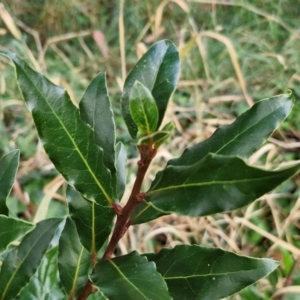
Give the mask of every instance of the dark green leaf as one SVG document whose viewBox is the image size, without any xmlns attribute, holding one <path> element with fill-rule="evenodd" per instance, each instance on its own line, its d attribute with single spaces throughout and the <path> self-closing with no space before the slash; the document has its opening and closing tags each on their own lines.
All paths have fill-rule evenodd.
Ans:
<svg viewBox="0 0 300 300">
<path fill-rule="evenodd" d="M 171 212 L 167 212 L 159 210 L 155 207 L 154 207 L 149 204 L 145 202 L 138 205 L 132 214 L 131 219 L 131 224 L 134 225 L 145 223 L 158 218 L 165 215 L 171 214 Z"/>
<path fill-rule="evenodd" d="M 143 84 L 138 81 L 136 81 L 131 89 L 129 97 L 129 104 L 131 116 L 133 120 L 137 126 L 139 131 L 139 134 L 143 136 L 148 135 L 154 132 L 157 126 L 158 120 L 158 110 L 154 99 L 151 93 L 148 88 L 146 88 Z"/>
<path fill-rule="evenodd" d="M 114 215 L 113 209 L 109 207 L 105 207 L 101 206 L 94 202 L 89 201 L 83 198 L 80 193 L 75 190 L 69 186 L 67 190 L 67 198 L 71 217 L 75 222 L 78 234 L 81 242 L 84 247 L 88 250 L 90 254 L 96 254 L 108 237 L 111 231 L 112 223 L 115 213 Z"/>
<path fill-rule="evenodd" d="M 157 269 L 162 275 L 168 286 L 170 293 L 174 300 L 191 300 L 195 299 L 208 300 L 217 300 L 231 295 L 258 281 L 261 278 L 266 276 L 278 266 L 277 262 L 270 259 L 258 259 L 239 255 L 219 249 L 207 248 L 195 245 L 180 245 L 172 249 L 163 249 L 157 254 L 146 254 L 148 260 L 155 262 Z"/>
<path fill-rule="evenodd" d="M 30 280 L 30 279 L 35 273 L 41 261 L 58 226 L 62 220 L 60 219 L 47 219 L 37 223 L 35 228 L 24 237 L 20 245 L 9 253 L 3 262 L 0 275 L 0 282 L 1 300 L 12 300 Z"/>
<path fill-rule="evenodd" d="M 103 149 L 103 160 L 106 167 L 110 170 L 112 174 L 115 173 L 115 125 L 113 115 L 113 113 L 108 95 L 107 90 L 105 73 L 99 73 L 92 81 L 85 92 L 83 96 L 79 106 L 81 118 L 88 124 L 92 127 L 95 135 L 95 141 L 98 146 Z"/>
<path fill-rule="evenodd" d="M 19 158 L 20 152 L 19 150 L 15 150 L 3 156 L 0 160 L 0 214 L 7 215 L 8 215 L 8 209 L 6 205 L 6 200 L 13 186 L 18 167 L 19 163 Z"/>
<path fill-rule="evenodd" d="M 0 215 L 0 230 L 1 228 L 0 237 L 0 254 L 4 251 L 5 251 L 7 246 L 14 241 L 18 240 L 19 239 L 34 228 L 34 224 L 24 221 L 20 219 L 10 218 L 6 216 L 2 215 Z"/>
<path fill-rule="evenodd" d="M 107 206 L 113 204 L 113 191 L 111 185 L 111 176 L 109 170 L 103 165 L 103 151 L 95 144 L 93 130 L 80 118 L 79 111 L 72 103 L 68 95 L 64 89 L 51 83 L 49 80 L 42 75 L 34 71 L 14 54 L 8 52 L 0 51 L 0 54 L 7 56 L 13 61 L 15 66 L 19 85 L 27 105 L 32 113 L 39 135 L 47 153 L 57 169 L 67 180 L 74 187 L 89 200 L 96 201 L 99 205 Z"/>
<path fill-rule="evenodd" d="M 62 300 L 66 298 L 59 286 L 59 283 L 57 261 L 58 248 L 54 247 L 47 252 L 44 256 L 40 265 L 35 275 L 31 278 L 29 283 L 21 292 L 19 299 L 42 300 L 51 300 L 53 299 L 58 300 Z"/>
<path fill-rule="evenodd" d="M 134 222 L 136 224 L 148 221 L 165 214 L 173 213 L 192 216 L 203 216 L 236 209 L 248 205 L 259 197 L 270 191 L 297 172 L 300 167 L 300 162 L 296 163 L 291 166 L 273 171 L 269 171 L 249 166 L 240 158 L 236 157 L 213 154 L 208 154 L 207 156 L 195 164 L 187 166 L 169 166 L 158 175 L 158 180 L 154 181 L 145 198 L 145 204 L 140 205 L 139 210 L 136 214 Z"/>
<path fill-rule="evenodd" d="M 141 256 L 136 252 L 133 252 L 129 254 L 98 263 L 96 267 L 95 273 L 90 276 L 95 286 L 109 299 L 133 299 L 137 300 L 144 299 L 166 300 L 171 298 L 168 293 L 167 287 L 160 274 L 156 271 L 154 262 L 148 262 L 146 258 Z"/>
<path fill-rule="evenodd" d="M 61 281 L 66 293 L 70 299 L 77 296 L 85 285 L 88 279 L 88 274 L 92 271 L 92 266 L 91 257 L 86 249 L 82 245 L 79 240 L 75 225 L 71 219 L 67 218 L 65 226 L 60 238 L 59 244 L 58 267 Z"/>
<path fill-rule="evenodd" d="M 124 193 L 126 184 L 126 170 L 127 156 L 125 148 L 121 141 L 116 146 L 116 170 L 117 168 L 116 177 L 116 181 L 117 197 L 120 201 Z"/>
<path fill-rule="evenodd" d="M 237 155 L 246 158 L 259 148 L 274 131 L 284 119 L 288 116 L 292 109 L 293 105 L 293 97 L 291 92 L 288 94 L 284 94 L 262 100 L 256 103 L 248 110 L 239 117 L 232 124 L 220 127 L 215 132 L 210 138 L 192 147 L 185 150 L 181 157 L 169 161 L 167 165 L 191 165 L 197 162 L 203 158 L 209 153 L 213 153 L 225 155 Z"/>
<path fill-rule="evenodd" d="M 131 116 L 129 104 L 129 98 L 130 92 L 134 84 L 137 80 L 139 81 L 150 90 L 156 102 L 159 114 L 157 129 L 158 129 L 164 116 L 169 99 L 176 87 L 179 77 L 180 68 L 179 55 L 174 45 L 171 41 L 165 40 L 156 43 L 144 54 L 137 64 L 136 64 L 127 77 L 124 85 L 124 89 L 122 97 L 122 112 L 130 134 L 134 139 L 137 134 L 137 127 Z"/>
</svg>

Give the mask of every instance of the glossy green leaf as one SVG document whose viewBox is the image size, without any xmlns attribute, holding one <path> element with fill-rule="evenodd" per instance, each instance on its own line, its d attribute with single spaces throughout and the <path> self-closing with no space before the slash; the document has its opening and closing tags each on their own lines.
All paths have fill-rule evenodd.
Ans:
<svg viewBox="0 0 300 300">
<path fill-rule="evenodd" d="M 111 106 L 107 91 L 106 78 L 105 73 L 99 73 L 92 81 L 86 90 L 83 96 L 79 106 L 81 118 L 88 124 L 90 125 L 94 132 L 95 136 L 95 141 L 98 146 L 103 149 L 103 160 L 106 167 L 110 170 L 112 174 L 115 173 L 115 125 Z"/>
<path fill-rule="evenodd" d="M 127 155 L 126 150 L 122 142 L 118 142 L 116 146 L 116 170 L 117 168 L 116 177 L 116 181 L 117 197 L 120 201 L 124 193 L 126 184 L 126 178 L 127 174 L 126 171 Z"/>
<path fill-rule="evenodd" d="M 276 261 L 269 259 L 258 259 L 239 255 L 219 249 L 207 248 L 196 245 L 180 245 L 172 249 L 163 249 L 157 254 L 146 254 L 148 260 L 155 262 L 157 269 L 162 275 L 168 286 L 170 293 L 174 300 L 189 300 L 193 299 L 210 300 L 217 300 L 234 294 L 257 281 L 261 278 L 266 276 L 280 265 Z"/>
<path fill-rule="evenodd" d="M 36 224 L 36 227 L 24 237 L 20 245 L 9 253 L 4 260 L 1 268 L 0 277 L 0 289 L 1 293 L 0 300 L 12 300 L 30 280 L 30 279 L 35 273 L 41 261 L 43 256 L 47 249 L 58 226 L 62 220 L 60 219 L 46 219 Z"/>
<path fill-rule="evenodd" d="M 111 176 L 109 171 L 105 166 L 103 162 L 103 151 L 94 143 L 94 133 L 91 127 L 80 118 L 79 111 L 73 104 L 68 95 L 64 89 L 51 83 L 46 77 L 34 71 L 25 63 L 15 55 L 8 52 L 0 51 L 0 54 L 7 56 L 13 61 L 15 66 L 19 85 L 26 103 L 32 114 L 41 140 L 47 153 L 57 169 L 66 179 L 66 180 L 88 199 L 94 201 L 103 206 L 107 206 L 113 204 L 113 191 L 111 185 Z"/>
<path fill-rule="evenodd" d="M 217 129 L 213 135 L 208 139 L 192 147 L 185 150 L 181 157 L 169 161 L 167 165 L 191 165 L 197 162 L 209 153 L 213 153 L 225 155 L 236 155 L 245 158 L 249 157 L 253 152 L 261 146 L 287 116 L 288 116 L 292 109 L 293 105 L 293 96 L 291 92 L 288 94 L 284 94 L 262 100 L 256 103 L 248 110 L 236 119 L 232 124 L 223 126 Z"/>
<path fill-rule="evenodd" d="M 112 222 L 115 215 L 111 207 L 103 207 L 94 202 L 89 201 L 83 198 L 80 193 L 75 190 L 69 186 L 66 195 L 69 207 L 70 215 L 72 219 L 75 223 L 80 240 L 83 246 L 88 250 L 90 254 L 96 254 L 102 246 L 108 237 L 111 231 L 112 226 Z"/>
<path fill-rule="evenodd" d="M 167 40 L 163 40 L 156 43 L 144 54 L 128 75 L 125 82 L 122 98 L 122 110 L 124 118 L 130 134 L 134 138 L 136 137 L 138 129 L 131 116 L 129 102 L 129 96 L 132 88 L 137 79 L 139 81 L 150 90 L 156 102 L 159 115 L 157 129 L 158 129 L 164 116 L 169 99 L 176 87 L 179 77 L 180 68 L 179 55 L 176 48 L 172 42 Z"/>
<path fill-rule="evenodd" d="M 166 284 L 159 273 L 156 271 L 154 262 L 148 262 L 147 258 L 141 256 L 136 252 L 129 253 L 130 254 L 104 261 L 97 264 L 95 272 L 90 277 L 96 287 L 109 299 L 134 299 L 138 300 L 142 299 L 149 300 L 147 299 L 164 300 L 171 299 L 168 292 Z"/>
<path fill-rule="evenodd" d="M 9 153 L 3 156 L 0 160 L 0 214 L 4 215 L 8 215 L 8 209 L 6 205 L 6 200 L 13 186 L 18 167 L 19 163 L 19 159 L 20 151 L 18 150 L 14 150 Z"/>
<path fill-rule="evenodd" d="M 197 163 L 189 166 L 169 166 L 158 175 L 158 179 L 154 181 L 145 198 L 145 203 L 140 206 L 134 221 L 135 224 L 145 222 L 153 219 L 165 214 L 173 213 L 192 216 L 203 216 L 233 210 L 248 205 L 259 197 L 270 191 L 297 172 L 300 167 L 300 162 L 294 164 L 288 167 L 276 170 L 265 170 L 249 166 L 241 158 L 237 157 L 219 155 L 211 153 Z"/>
<path fill-rule="evenodd" d="M 58 267 L 61 281 L 66 293 L 67 293 L 69 299 L 72 299 L 77 296 L 85 285 L 88 279 L 88 275 L 92 269 L 92 264 L 91 257 L 87 250 L 83 247 L 79 240 L 75 225 L 73 221 L 67 217 L 65 226 L 60 238 L 59 244 Z"/>
<path fill-rule="evenodd" d="M 35 227 L 34 224 L 24 221 L 20 219 L 12 218 L 2 215 L 0 215 L 0 254 L 5 251 L 7 246 L 14 241 L 18 240 Z"/>
<path fill-rule="evenodd" d="M 154 132 L 157 126 L 158 120 L 158 110 L 154 99 L 149 89 L 144 86 L 140 81 L 136 81 L 132 87 L 130 92 L 129 99 L 129 104 L 131 116 L 133 120 L 137 126 L 139 131 L 139 134 L 143 136 L 148 135 Z"/>
<path fill-rule="evenodd" d="M 59 285 L 58 269 L 57 262 L 58 247 L 54 247 L 47 252 L 44 256 L 38 269 L 34 276 L 31 278 L 29 284 L 23 289 L 20 294 L 19 299 L 42 300 L 51 300 L 53 299 L 58 300 L 62 300 L 66 298 Z"/>
</svg>

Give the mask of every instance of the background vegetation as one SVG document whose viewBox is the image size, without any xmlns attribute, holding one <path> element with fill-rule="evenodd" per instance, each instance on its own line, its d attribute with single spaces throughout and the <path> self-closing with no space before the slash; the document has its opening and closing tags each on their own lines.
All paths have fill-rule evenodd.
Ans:
<svg viewBox="0 0 300 300">
<path fill-rule="evenodd" d="M 172 157 L 177 156 L 186 148 L 210 136 L 218 126 L 230 123 L 250 105 L 260 99 L 283 93 L 288 86 L 294 90 L 297 101 L 293 113 L 275 133 L 264 147 L 250 158 L 251 163 L 270 167 L 286 159 L 300 159 L 300 33 L 299 28 L 300 0 L 231 1 L 203 0 L 146 1 L 130 0 L 111 1 L 91 0 L 68 1 L 64 0 L 7 0 L 0 3 L 0 49 L 14 52 L 27 61 L 36 69 L 47 75 L 51 80 L 67 89 L 73 101 L 77 103 L 91 79 L 100 71 L 107 71 L 108 87 L 116 117 L 118 139 L 128 144 L 130 138 L 120 113 L 120 96 L 125 76 L 137 60 L 154 41 L 167 38 L 171 40 L 179 47 L 182 65 L 181 79 L 166 116 L 166 120 L 175 122 L 177 130 L 167 146 L 160 150 L 150 170 L 149 179 L 153 179 L 154 174 Z M 147 252 L 182 243 L 193 243 L 224 248 L 238 253 L 260 257 L 272 257 L 280 261 L 281 267 L 267 278 L 231 299 L 299 299 L 300 295 L 300 215 L 299 178 L 295 177 L 270 194 L 263 197 L 248 207 L 231 213 L 200 218 L 167 216 L 147 224 L 132 227 L 119 245 L 118 252 L 124 254 L 136 249 L 141 252 Z M 17 180 L 8 204 L 14 213 L 26 219 L 38 220 L 45 216 L 62 216 L 66 215 L 65 182 L 55 170 L 39 143 L 33 122 L 16 86 L 14 71 L 7 59 L 0 58 L 0 156 L 16 148 L 21 149 L 21 163 Z M 128 145 L 129 165 L 133 171 L 137 162 L 135 150 Z M 128 173 L 128 192 L 133 182 L 133 175 Z"/>
</svg>

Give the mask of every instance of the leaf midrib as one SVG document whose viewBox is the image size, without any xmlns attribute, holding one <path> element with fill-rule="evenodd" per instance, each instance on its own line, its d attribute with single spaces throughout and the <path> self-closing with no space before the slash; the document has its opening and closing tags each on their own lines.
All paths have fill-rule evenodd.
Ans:
<svg viewBox="0 0 300 300">
<path fill-rule="evenodd" d="M 147 132 L 147 134 L 151 134 L 150 125 L 150 124 L 147 113 L 146 113 L 144 105 L 145 104 L 144 101 L 140 100 L 140 102 L 144 116 L 146 124 Z"/>
<path fill-rule="evenodd" d="M 168 190 L 185 188 L 194 187 L 206 186 L 213 185 L 233 184 L 240 183 L 249 183 L 253 182 L 260 181 L 263 179 L 261 178 L 268 180 L 274 178 L 275 178 L 279 175 L 277 173 L 272 175 L 256 178 L 251 178 L 232 180 L 212 181 L 206 182 L 194 183 L 177 185 L 169 186 L 162 188 L 152 190 L 148 191 L 146 196 L 160 192 Z"/>
<path fill-rule="evenodd" d="M 264 116 L 264 117 L 260 119 L 256 122 L 252 124 L 252 125 L 248 127 L 243 131 L 238 134 L 231 140 L 227 143 L 223 145 L 220 149 L 213 153 L 218 153 L 223 149 L 234 141 L 239 137 L 244 134 L 248 131 L 252 129 L 252 127 L 256 126 L 257 125 L 261 122 L 266 118 L 268 117 L 281 108 L 283 107 L 281 106 L 285 106 L 286 103 L 281 103 L 280 106 L 273 110 L 268 114 Z M 274 132 L 276 129 L 276 128 L 272 131 Z M 267 100 L 262 100 L 265 101 L 269 101 Z"/>
<path fill-rule="evenodd" d="M 109 264 L 110 262 L 117 271 L 124 279 L 124 280 L 128 282 L 129 286 L 130 285 L 147 300 L 148 300 L 147 296 L 142 293 L 138 288 L 138 287 L 131 282 L 120 269 L 112 260 L 109 260 Z"/>
<path fill-rule="evenodd" d="M 79 255 L 76 268 L 73 279 L 73 282 L 71 290 L 70 296 L 73 296 L 75 293 L 76 286 L 77 280 L 79 275 L 80 265 L 83 255 L 84 251 L 84 248 L 83 245 Z"/>
<path fill-rule="evenodd" d="M 215 273 L 203 274 L 196 274 L 184 276 L 175 276 L 171 277 L 163 276 L 164 280 L 172 280 L 185 279 L 203 277 L 208 277 L 210 276 L 217 277 L 216 279 L 221 276 L 236 275 L 240 273 L 245 273 L 249 272 L 258 271 L 262 269 L 265 269 L 265 266 L 262 266 L 257 268 L 249 270 L 242 270 L 230 272 L 223 273 L 219 273 L 213 274 Z"/>
</svg>

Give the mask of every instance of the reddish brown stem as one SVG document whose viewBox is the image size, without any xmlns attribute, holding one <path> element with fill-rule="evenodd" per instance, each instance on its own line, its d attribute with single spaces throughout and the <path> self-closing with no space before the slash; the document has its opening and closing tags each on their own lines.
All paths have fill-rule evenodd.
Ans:
<svg viewBox="0 0 300 300">
<path fill-rule="evenodd" d="M 122 210 L 122 213 L 117 215 L 117 219 L 116 223 L 111 239 L 107 248 L 102 258 L 104 260 L 111 259 L 113 253 L 119 241 L 131 225 L 129 221 L 130 216 L 138 204 L 141 203 L 141 196 L 145 196 L 145 193 L 141 193 L 141 188 L 144 178 L 144 177 L 151 162 L 156 153 L 156 149 L 152 149 L 152 146 L 147 145 L 143 145 L 139 147 L 141 159 L 138 163 L 139 168 L 137 174 L 135 182 L 130 196 L 127 203 Z"/>
<path fill-rule="evenodd" d="M 152 149 L 152 145 L 143 145 L 139 147 L 139 150 L 141 158 L 138 163 L 138 170 L 135 182 L 130 196 L 126 204 L 123 208 L 118 204 L 113 204 L 113 209 L 117 216 L 117 220 L 114 229 L 113 233 L 107 248 L 102 258 L 102 261 L 107 260 L 111 258 L 119 241 L 126 232 L 131 225 L 130 217 L 132 213 L 138 204 L 141 203 L 146 193 L 142 192 L 141 191 L 142 184 L 146 173 L 149 166 L 152 160 L 156 154 L 156 149 Z M 88 281 L 82 291 L 77 300 L 85 300 L 88 296 L 96 291 L 93 287 L 91 281 Z"/>
<path fill-rule="evenodd" d="M 92 283 L 89 279 L 86 284 L 80 295 L 77 298 L 77 300 L 84 300 L 91 294 L 97 291 L 92 285 Z"/>
</svg>

